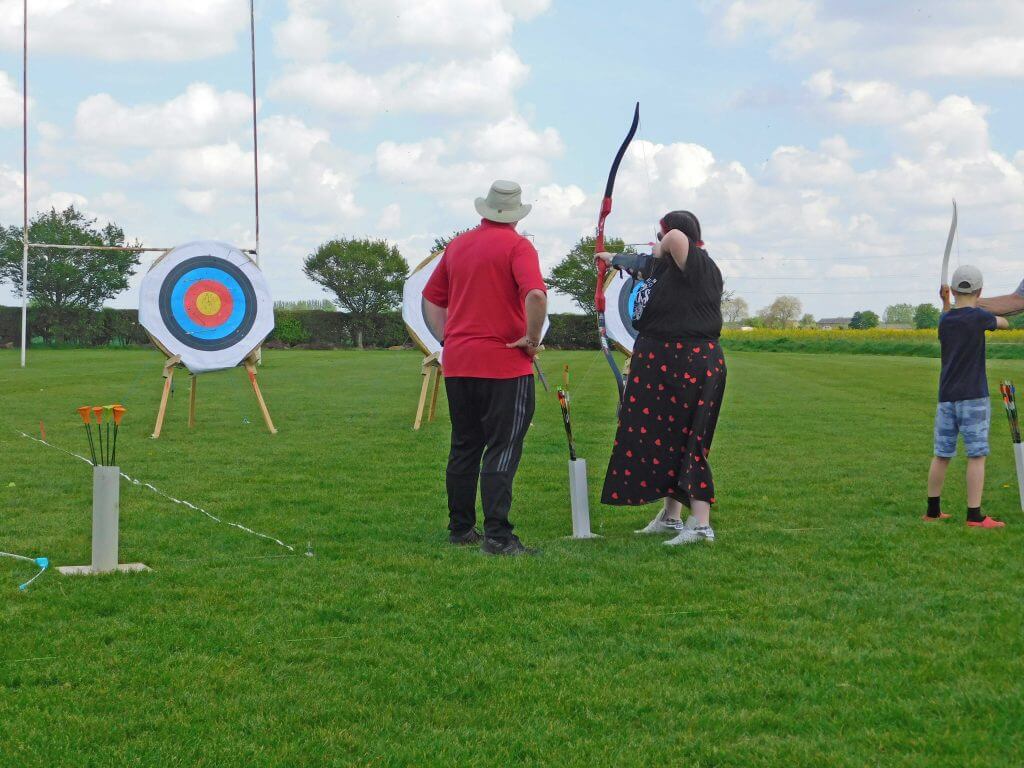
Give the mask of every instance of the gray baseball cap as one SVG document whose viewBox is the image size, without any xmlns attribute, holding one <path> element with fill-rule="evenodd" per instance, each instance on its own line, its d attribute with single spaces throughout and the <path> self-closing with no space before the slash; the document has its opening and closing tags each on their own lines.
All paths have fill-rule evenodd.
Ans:
<svg viewBox="0 0 1024 768">
<path fill-rule="evenodd" d="M 983 277 L 981 272 L 977 267 L 970 265 L 962 265 L 954 271 L 950 285 L 952 290 L 959 293 L 973 293 L 981 289 L 983 285 Z"/>
</svg>

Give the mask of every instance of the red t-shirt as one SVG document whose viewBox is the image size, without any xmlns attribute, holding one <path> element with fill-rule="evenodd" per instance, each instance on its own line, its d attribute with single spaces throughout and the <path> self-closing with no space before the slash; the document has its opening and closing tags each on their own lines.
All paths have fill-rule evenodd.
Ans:
<svg viewBox="0 0 1024 768">
<path fill-rule="evenodd" d="M 444 333 L 443 368 L 445 376 L 505 379 L 532 374 L 532 359 L 520 348 L 507 349 L 505 345 L 526 335 L 525 297 L 530 290 L 546 291 L 536 250 L 528 239 L 517 233 L 513 225 L 483 220 L 480 226 L 455 238 L 447 247 L 423 292 L 423 297 L 432 304 L 449 309 Z"/>
</svg>

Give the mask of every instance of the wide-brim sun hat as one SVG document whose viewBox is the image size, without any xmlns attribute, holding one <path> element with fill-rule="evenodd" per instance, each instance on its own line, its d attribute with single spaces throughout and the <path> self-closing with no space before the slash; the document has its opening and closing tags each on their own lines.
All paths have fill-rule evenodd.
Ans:
<svg viewBox="0 0 1024 768">
<path fill-rule="evenodd" d="M 522 192 L 520 185 L 513 181 L 498 180 L 493 183 L 486 197 L 478 197 L 475 201 L 475 207 L 478 213 L 485 219 L 500 223 L 514 223 L 526 217 L 532 209 L 532 204 L 523 204 L 521 200 Z"/>
</svg>

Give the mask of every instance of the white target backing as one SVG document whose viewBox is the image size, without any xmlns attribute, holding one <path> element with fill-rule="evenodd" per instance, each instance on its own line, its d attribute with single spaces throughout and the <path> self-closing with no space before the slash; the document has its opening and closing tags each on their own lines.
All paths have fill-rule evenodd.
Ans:
<svg viewBox="0 0 1024 768">
<path fill-rule="evenodd" d="M 415 344 L 426 354 L 437 354 L 442 352 L 441 340 L 429 327 L 425 318 L 422 292 L 437 266 L 444 251 L 432 255 L 419 264 L 412 272 L 404 285 L 402 311 L 403 319 L 409 333 Z M 551 322 L 546 318 L 541 336 L 546 335 Z"/>
<path fill-rule="evenodd" d="M 257 348 L 274 328 L 273 305 L 264 275 L 254 261 L 239 249 L 225 243 L 214 241 L 197 241 L 174 248 L 155 262 L 143 279 L 140 294 L 139 320 L 156 344 L 170 355 L 180 355 L 183 363 L 193 374 L 235 367 Z"/>
</svg>

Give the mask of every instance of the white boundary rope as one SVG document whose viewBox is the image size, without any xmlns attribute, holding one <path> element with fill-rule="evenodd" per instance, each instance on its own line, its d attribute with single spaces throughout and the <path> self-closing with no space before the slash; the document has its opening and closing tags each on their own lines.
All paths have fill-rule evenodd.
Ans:
<svg viewBox="0 0 1024 768">
<path fill-rule="evenodd" d="M 296 551 L 294 547 L 274 537 L 254 530 L 239 523 L 227 521 L 186 500 L 176 498 L 151 484 L 134 478 L 121 471 L 120 476 L 132 484 L 144 488 L 173 503 L 198 512 L 215 522 L 272 542 L 292 552 Z M 85 457 L 18 430 L 20 435 L 35 442 L 54 449 L 92 465 L 91 461 Z"/>
</svg>

